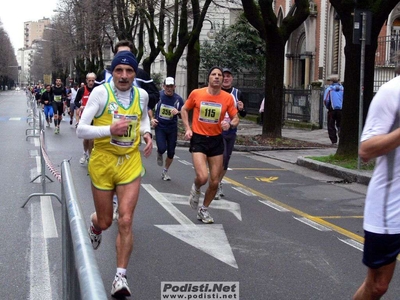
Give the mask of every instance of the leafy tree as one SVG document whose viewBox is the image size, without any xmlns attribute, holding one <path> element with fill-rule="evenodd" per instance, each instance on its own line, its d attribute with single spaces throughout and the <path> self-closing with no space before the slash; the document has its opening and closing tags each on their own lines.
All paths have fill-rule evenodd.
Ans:
<svg viewBox="0 0 400 300">
<path fill-rule="evenodd" d="M 228 67 L 234 71 L 241 72 L 246 72 L 259 73 L 264 75 L 265 71 L 265 49 L 264 42 L 260 37 L 257 30 L 254 29 L 242 14 L 236 23 L 228 27 L 223 24 L 221 30 L 217 33 L 214 42 L 204 41 L 201 47 L 201 67 L 207 70 L 213 66 L 224 66 Z"/>
<path fill-rule="evenodd" d="M 344 89 L 344 95 L 342 115 L 342 126 L 340 134 L 340 140 L 337 154 L 349 156 L 357 156 L 358 148 L 359 134 L 358 129 L 359 125 L 358 114 L 359 110 L 360 86 L 361 45 L 353 44 L 353 14 L 355 8 L 368 10 L 372 12 L 371 37 L 371 44 L 366 46 L 365 51 L 365 65 L 364 82 L 363 121 L 365 119 L 369 105 L 373 97 L 373 85 L 374 79 L 375 57 L 379 32 L 386 21 L 390 13 L 398 3 L 398 0 L 389 0 L 385 1 L 375 0 L 360 0 L 356 1 L 334 0 L 329 0 L 341 19 L 343 32 L 346 41 L 346 45 L 344 50 L 346 59 Z"/>
<path fill-rule="evenodd" d="M 273 0 L 242 0 L 242 3 L 245 15 L 250 24 L 258 30 L 261 38 L 265 41 L 266 49 L 265 78 L 265 115 L 262 134 L 266 137 L 280 138 L 282 135 L 283 95 L 284 64 L 285 50 L 285 45 L 289 38 L 291 33 L 296 29 L 308 18 L 309 12 L 309 0 L 300 0 L 294 1 L 290 11 L 282 21 L 282 24 L 278 24 L 278 20 L 273 8 Z"/>
</svg>

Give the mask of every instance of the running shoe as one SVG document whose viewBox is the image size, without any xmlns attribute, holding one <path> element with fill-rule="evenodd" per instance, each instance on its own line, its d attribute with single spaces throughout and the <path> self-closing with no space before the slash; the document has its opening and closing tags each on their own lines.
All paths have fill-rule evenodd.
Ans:
<svg viewBox="0 0 400 300">
<path fill-rule="evenodd" d="M 219 185 L 219 190 L 218 190 L 220 197 L 224 197 L 225 196 L 223 190 L 222 186 L 222 182 L 220 182 Z"/>
<path fill-rule="evenodd" d="M 224 195 L 222 189 L 222 183 L 219 183 L 218 188 L 216 194 L 214 198 L 214 200 L 220 200 Z"/>
<path fill-rule="evenodd" d="M 59 129 L 60 128 L 56 127 L 54 132 L 55 134 L 59 134 Z"/>
<path fill-rule="evenodd" d="M 198 208 L 197 219 L 202 221 L 204 223 L 209 224 L 214 223 L 214 220 L 210 215 L 207 209 L 202 207 Z"/>
<path fill-rule="evenodd" d="M 163 166 L 163 155 L 157 152 L 157 162 L 158 166 Z"/>
<path fill-rule="evenodd" d="M 92 246 L 94 250 L 98 249 L 101 243 L 102 236 L 101 232 L 98 234 L 94 233 L 93 231 L 93 227 L 94 226 L 90 225 L 88 231 Z"/>
<path fill-rule="evenodd" d="M 70 123 L 71 126 L 73 122 L 73 121 L 71 118 Z"/>
<path fill-rule="evenodd" d="M 189 198 L 189 202 L 192 209 L 197 209 L 199 203 L 199 199 L 201 194 L 200 190 L 196 190 L 195 184 L 193 183 L 190 193 Z"/>
<path fill-rule="evenodd" d="M 167 172 L 162 172 L 162 180 L 166 181 L 170 181 L 171 179 Z"/>
<path fill-rule="evenodd" d="M 113 197 L 113 220 L 116 221 L 117 221 L 119 217 L 118 208 L 117 196 L 115 194 Z"/>
<path fill-rule="evenodd" d="M 78 121 L 75 125 L 75 128 L 77 128 L 79 124 Z"/>
<path fill-rule="evenodd" d="M 118 298 L 116 297 L 127 297 L 131 296 L 131 292 L 128 286 L 126 276 L 124 276 L 120 274 L 116 274 L 113 284 L 112 283 L 111 296 Z"/>
<path fill-rule="evenodd" d="M 80 158 L 79 162 L 82 166 L 83 165 L 88 162 L 88 156 L 85 152 L 84 155 Z"/>
</svg>

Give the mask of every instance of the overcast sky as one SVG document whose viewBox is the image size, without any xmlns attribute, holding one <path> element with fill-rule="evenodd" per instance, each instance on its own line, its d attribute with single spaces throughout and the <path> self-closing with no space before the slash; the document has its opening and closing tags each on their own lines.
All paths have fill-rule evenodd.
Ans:
<svg viewBox="0 0 400 300">
<path fill-rule="evenodd" d="M 18 0 L 16 1 L 8 1 L 6 6 L 3 2 L 0 9 L 0 20 L 5 31 L 7 32 L 15 51 L 23 47 L 24 35 L 23 26 L 26 21 L 37 21 L 45 17 L 50 19 L 54 14 L 53 10 L 57 7 L 58 0 Z"/>
</svg>

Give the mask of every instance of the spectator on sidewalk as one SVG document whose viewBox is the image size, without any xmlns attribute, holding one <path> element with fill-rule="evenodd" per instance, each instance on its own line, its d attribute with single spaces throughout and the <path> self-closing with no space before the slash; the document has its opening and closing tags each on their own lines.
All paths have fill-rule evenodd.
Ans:
<svg viewBox="0 0 400 300">
<path fill-rule="evenodd" d="M 343 86 L 339 83 L 339 79 L 338 75 L 331 75 L 329 79 L 331 83 L 326 89 L 324 93 L 324 104 L 328 111 L 328 134 L 333 146 L 337 146 L 338 138 L 340 134 L 342 113 L 343 94 L 344 92 Z"/>
<path fill-rule="evenodd" d="M 370 105 L 364 128 L 361 137 L 359 155 L 364 162 L 376 159 L 373 174 L 369 184 L 365 202 L 363 226 L 364 230 L 364 241 L 363 262 L 368 268 L 366 278 L 353 297 L 354 300 L 373 299 L 381 299 L 388 289 L 395 270 L 397 257 L 400 252 L 400 159 L 400 124 L 399 120 L 400 110 L 400 77 L 398 76 L 381 86 Z"/>
</svg>

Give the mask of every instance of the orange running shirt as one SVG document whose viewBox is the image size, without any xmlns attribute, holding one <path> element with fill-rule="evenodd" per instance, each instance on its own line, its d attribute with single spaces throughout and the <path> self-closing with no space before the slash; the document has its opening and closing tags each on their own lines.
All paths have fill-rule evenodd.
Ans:
<svg viewBox="0 0 400 300">
<path fill-rule="evenodd" d="M 208 87 L 202 88 L 193 90 L 190 94 L 184 105 L 189 110 L 193 109 L 192 130 L 195 133 L 208 136 L 213 136 L 220 135 L 222 132 L 221 122 L 224 118 L 226 111 L 231 119 L 238 113 L 233 96 L 226 92 L 221 90 L 220 95 L 212 95 L 207 92 Z"/>
</svg>

